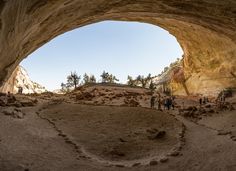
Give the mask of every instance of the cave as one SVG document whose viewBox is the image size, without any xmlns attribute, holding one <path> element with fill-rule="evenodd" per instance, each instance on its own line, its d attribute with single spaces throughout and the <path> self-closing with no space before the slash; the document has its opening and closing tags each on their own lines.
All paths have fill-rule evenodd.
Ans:
<svg viewBox="0 0 236 171">
<path fill-rule="evenodd" d="M 99 84 L 75 88 L 72 92 L 60 95 L 49 92 L 28 95 L 5 93 L 0 93 L 0 170 L 24 171 L 29 170 L 68 170 L 72 171 L 81 170 L 111 171 L 124 170 L 138 171 L 161 170 L 236 170 L 236 152 L 235 148 L 236 136 L 236 100 L 235 91 L 225 100 L 225 96 L 221 94 L 219 103 L 217 95 L 225 89 L 236 88 L 236 0 L 230 0 L 225 1 L 217 0 L 95 0 L 0 0 L 0 86 L 4 85 L 17 68 L 22 60 L 26 58 L 33 52 L 54 38 L 66 32 L 94 23 L 108 20 L 141 22 L 156 25 L 166 30 L 176 38 L 184 52 L 182 66 L 173 71 L 173 78 L 171 84 L 175 90 L 176 95 L 186 95 L 177 97 L 176 107 L 165 109 L 166 101 L 174 98 L 159 93 L 155 94 L 152 90 L 138 87 L 127 87 L 127 85 L 115 85 Z M 155 96 L 158 100 L 158 106 L 163 99 L 163 108 L 150 105 L 150 100 Z M 206 102 L 199 101 L 199 97 Z"/>
</svg>

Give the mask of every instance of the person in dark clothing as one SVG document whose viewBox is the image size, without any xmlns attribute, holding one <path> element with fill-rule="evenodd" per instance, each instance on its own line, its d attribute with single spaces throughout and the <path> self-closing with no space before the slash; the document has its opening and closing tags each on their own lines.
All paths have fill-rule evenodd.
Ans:
<svg viewBox="0 0 236 171">
<path fill-rule="evenodd" d="M 23 89 L 20 85 L 20 87 L 18 87 L 18 94 L 22 94 L 23 93 Z"/>
<path fill-rule="evenodd" d="M 172 100 L 172 107 L 173 111 L 175 108 L 175 102 L 174 101 L 175 97 L 173 95 Z"/>
<path fill-rule="evenodd" d="M 152 96 L 150 102 L 151 104 L 151 108 L 154 108 L 155 100 L 155 96 Z"/>
<path fill-rule="evenodd" d="M 168 98 L 164 98 L 164 110 L 168 109 Z"/>
<path fill-rule="evenodd" d="M 168 97 L 166 100 L 166 105 L 168 110 L 170 110 L 171 106 L 172 106 L 172 102 L 171 98 Z"/>
<path fill-rule="evenodd" d="M 200 98 L 199 101 L 200 107 L 202 104 L 202 98 Z"/>
<path fill-rule="evenodd" d="M 162 101 L 160 97 L 159 96 L 158 103 L 158 110 L 162 110 L 161 107 Z"/>
<path fill-rule="evenodd" d="M 203 104 L 206 104 L 206 97 L 203 97 Z"/>
</svg>

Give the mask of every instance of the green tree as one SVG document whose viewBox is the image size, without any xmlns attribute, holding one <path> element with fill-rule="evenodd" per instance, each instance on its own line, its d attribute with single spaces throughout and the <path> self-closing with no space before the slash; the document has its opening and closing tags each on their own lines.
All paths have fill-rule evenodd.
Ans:
<svg viewBox="0 0 236 171">
<path fill-rule="evenodd" d="M 151 74 L 147 74 L 149 75 L 146 77 L 145 77 L 142 75 L 143 76 L 139 75 L 137 76 L 136 81 L 140 84 L 142 84 L 140 85 L 144 88 L 147 87 L 148 82 L 151 80 Z"/>
<path fill-rule="evenodd" d="M 90 78 L 88 74 L 86 72 L 83 76 L 84 85 L 85 84 L 86 84 L 90 82 Z"/>
<path fill-rule="evenodd" d="M 115 83 L 115 82 L 120 80 L 116 78 L 117 77 L 111 74 L 108 74 L 108 79 L 106 80 L 110 83 Z"/>
<path fill-rule="evenodd" d="M 78 75 L 76 72 L 70 72 L 72 73 L 68 76 L 67 77 L 67 86 L 71 88 L 73 87 L 75 90 L 79 84 L 80 79 L 82 78 L 79 76 Z"/>
<path fill-rule="evenodd" d="M 117 77 L 113 75 L 108 73 L 108 72 L 103 71 L 102 75 L 101 76 L 103 84 L 104 83 L 108 82 L 109 83 L 116 83 L 114 82 L 119 81 L 119 79 L 115 78 Z"/>
<path fill-rule="evenodd" d="M 155 86 L 152 80 L 151 81 L 149 85 L 149 89 L 152 91 L 154 91 L 156 87 Z"/>
<path fill-rule="evenodd" d="M 66 85 L 68 84 L 62 83 L 61 84 L 61 92 L 64 93 L 68 93 L 70 90 L 68 86 Z"/>
<path fill-rule="evenodd" d="M 127 80 L 127 85 L 132 86 L 136 86 L 136 82 L 138 82 L 136 80 L 132 78 L 133 77 L 128 75 Z"/>
<path fill-rule="evenodd" d="M 108 72 L 103 71 L 102 76 L 101 74 L 102 81 L 103 83 L 108 82 L 109 74 Z"/>
<path fill-rule="evenodd" d="M 164 72 L 168 71 L 169 67 L 165 67 L 164 70 Z"/>
<path fill-rule="evenodd" d="M 91 75 L 90 78 L 90 82 L 92 83 L 96 83 L 96 79 L 94 75 Z"/>
</svg>

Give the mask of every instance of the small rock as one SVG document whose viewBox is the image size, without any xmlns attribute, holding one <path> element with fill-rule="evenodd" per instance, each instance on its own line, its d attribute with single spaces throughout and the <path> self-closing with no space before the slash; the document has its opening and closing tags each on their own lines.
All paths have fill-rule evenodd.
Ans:
<svg viewBox="0 0 236 171">
<path fill-rule="evenodd" d="M 214 113 L 216 112 L 212 109 L 211 109 L 206 112 L 210 113 Z"/>
<path fill-rule="evenodd" d="M 179 151 L 174 151 L 169 154 L 171 156 L 178 156 L 180 154 Z"/>
<path fill-rule="evenodd" d="M 218 135 L 227 135 L 231 133 L 230 131 L 219 130 L 218 133 Z"/>
<path fill-rule="evenodd" d="M 116 156 L 124 157 L 125 155 L 125 154 L 117 150 L 113 150 L 109 152 L 111 153 L 109 154 Z"/>
<path fill-rule="evenodd" d="M 131 166 L 135 167 L 141 165 L 141 163 L 135 163 Z"/>
<path fill-rule="evenodd" d="M 14 110 L 14 116 L 19 119 L 23 119 L 24 118 L 24 114 L 21 112 L 16 112 L 18 111 L 15 112 Z"/>
<path fill-rule="evenodd" d="M 124 165 L 116 164 L 118 165 L 114 165 L 117 167 L 126 167 Z"/>
<path fill-rule="evenodd" d="M 154 161 L 150 161 L 149 165 L 150 163 L 150 167 L 151 166 L 157 165 L 159 163 L 157 161 L 153 160 Z"/>
<path fill-rule="evenodd" d="M 16 101 L 14 104 L 14 106 L 18 108 L 23 106 L 22 105 L 20 102 Z"/>
<path fill-rule="evenodd" d="M 21 101 L 21 105 L 24 107 L 30 107 L 35 105 L 35 103 L 31 101 Z"/>
<path fill-rule="evenodd" d="M 5 109 L 3 112 L 3 114 L 8 115 L 12 115 L 13 114 L 13 110 L 11 109 Z"/>
<path fill-rule="evenodd" d="M 160 162 L 163 163 L 167 162 L 169 159 L 166 157 L 164 157 L 160 159 Z"/>
<path fill-rule="evenodd" d="M 204 106 L 206 107 L 204 108 L 211 108 L 211 105 L 209 104 Z"/>
<path fill-rule="evenodd" d="M 155 128 L 152 128 L 150 129 L 145 130 L 149 133 L 153 134 L 159 131 Z"/>
<path fill-rule="evenodd" d="M 157 131 L 156 133 L 152 133 L 152 135 L 150 135 L 147 137 L 151 140 L 163 138 L 166 134 L 166 132 L 164 131 Z"/>
<path fill-rule="evenodd" d="M 120 142 L 128 142 L 124 140 L 125 139 L 119 138 Z"/>
</svg>

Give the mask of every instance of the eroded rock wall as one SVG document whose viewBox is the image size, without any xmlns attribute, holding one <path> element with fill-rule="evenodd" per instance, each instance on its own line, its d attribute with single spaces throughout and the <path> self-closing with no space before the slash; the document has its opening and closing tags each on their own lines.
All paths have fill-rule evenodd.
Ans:
<svg viewBox="0 0 236 171">
<path fill-rule="evenodd" d="M 10 0 L 8 1 L 0 0 L 0 62 L 0 84 L 3 84 L 22 60 L 35 50 L 55 37 L 65 32 L 88 24 L 105 20 L 139 21 L 154 24 L 160 26 L 167 30 L 176 37 L 184 51 L 184 70 L 185 74 L 188 79 L 188 86 L 190 86 L 193 93 L 203 93 L 213 88 L 234 87 L 236 84 L 234 75 L 236 74 L 236 0 L 230 0 L 225 1 L 219 0 L 138 0 L 57 0 L 30 0 Z M 206 84 L 205 78 L 209 79 Z"/>
<path fill-rule="evenodd" d="M 37 93 L 42 93 L 47 91 L 45 88 L 37 83 L 33 82 L 29 77 L 27 72 L 23 67 L 19 66 L 14 70 L 14 71 L 10 77 L 7 82 L 6 81 L 2 87 L 0 87 L 0 92 L 4 92 L 5 93 L 9 92 L 14 94 L 18 93 L 19 86 L 23 88 L 23 92 L 24 94 Z"/>
</svg>

